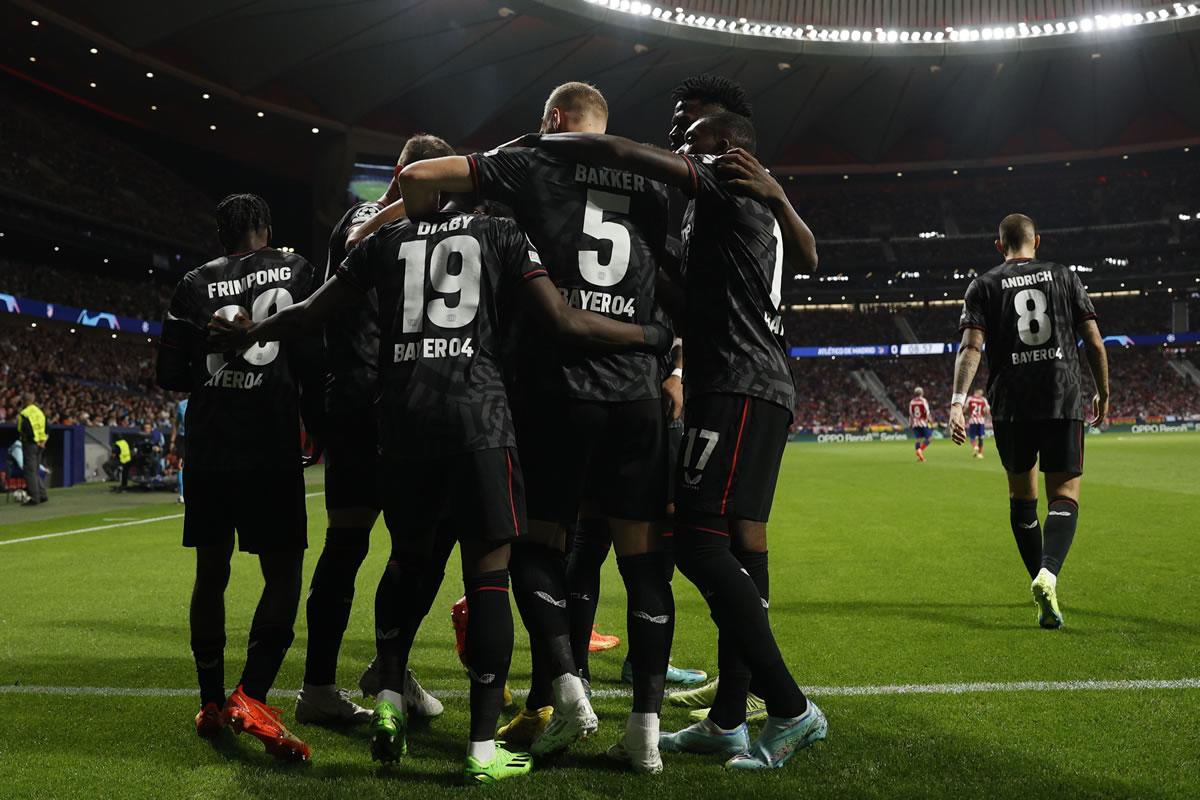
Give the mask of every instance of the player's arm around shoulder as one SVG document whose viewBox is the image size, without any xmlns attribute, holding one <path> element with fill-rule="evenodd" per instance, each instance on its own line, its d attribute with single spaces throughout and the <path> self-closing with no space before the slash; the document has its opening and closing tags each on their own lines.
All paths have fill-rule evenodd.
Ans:
<svg viewBox="0 0 1200 800">
<path fill-rule="evenodd" d="M 716 159 L 717 175 L 730 191 L 758 200 L 769 208 L 778 223 L 783 240 L 785 261 L 793 273 L 813 273 L 818 267 L 818 256 L 815 238 L 811 230 L 794 209 L 782 186 L 768 170 L 752 154 L 741 148 L 733 148 Z"/>
<path fill-rule="evenodd" d="M 639 143 L 627 138 L 608 134 L 574 132 L 570 133 L 532 134 L 522 138 L 521 144 L 536 147 L 562 159 L 598 166 L 627 170 L 664 184 L 676 186 L 694 192 L 694 169 L 685 157 L 663 149 Z"/>
</svg>

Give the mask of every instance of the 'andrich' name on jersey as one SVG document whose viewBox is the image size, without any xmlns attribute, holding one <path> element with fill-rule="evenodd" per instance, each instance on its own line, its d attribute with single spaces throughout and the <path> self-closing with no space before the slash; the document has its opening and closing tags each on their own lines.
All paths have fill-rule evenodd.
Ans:
<svg viewBox="0 0 1200 800">
<path fill-rule="evenodd" d="M 258 270 L 235 279 L 215 281 L 207 285 L 207 298 L 212 299 L 218 297 L 228 297 L 237 296 L 255 286 L 259 286 L 270 283 L 277 283 L 291 281 L 292 271 L 289 265 Z"/>
<path fill-rule="evenodd" d="M 1051 271 L 1047 270 L 1032 274 L 1012 276 L 1001 280 L 1001 289 L 1005 290 L 1030 286 L 1041 283 L 1049 282 L 1053 279 Z"/>
</svg>

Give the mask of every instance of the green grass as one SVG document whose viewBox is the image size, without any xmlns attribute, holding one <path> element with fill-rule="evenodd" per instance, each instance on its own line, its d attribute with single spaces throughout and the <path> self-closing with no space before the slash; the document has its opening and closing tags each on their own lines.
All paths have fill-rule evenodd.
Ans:
<svg viewBox="0 0 1200 800">
<path fill-rule="evenodd" d="M 802 685 L 822 687 L 932 683 L 1200 678 L 1200 524 L 1200 437 L 1185 434 L 1144 437 L 1090 437 L 1079 532 L 1059 586 L 1067 627 L 1058 633 L 1038 630 L 1025 575 L 1008 531 L 1005 485 L 993 449 L 982 463 L 945 442 L 936 442 L 921 465 L 905 444 L 796 445 L 788 448 L 771 526 L 772 618 L 780 644 Z M 786 797 L 1195 797 L 1200 790 L 1200 689 L 851 696 L 813 693 L 830 718 L 830 739 L 771 775 L 728 775 L 709 759 L 667 755 L 665 775 L 643 780 L 612 769 L 602 755 L 623 724 L 627 699 L 598 699 L 601 733 L 527 779 L 483 790 L 496 797 L 616 798 L 651 792 L 658 798 Z M 276 766 L 248 736 L 213 747 L 196 738 L 190 725 L 196 702 L 191 696 L 103 697 L 0 692 L 0 798 L 29 798 L 458 797 L 468 792 L 457 784 L 467 727 L 466 700 L 449 697 L 445 716 L 410 735 L 410 758 L 398 769 L 382 773 L 369 761 L 365 733 L 293 726 L 315 749 L 312 766 Z M 194 680 L 185 626 L 192 556 L 179 546 L 181 519 L 168 520 L 0 547 L 0 685 L 191 688 Z M 24 520 L 23 509 L 0 505 L 0 540 L 180 513 L 169 495 L 136 499 L 112 496 L 98 486 L 53 493 L 63 516 Z M 427 687 L 462 691 L 468 686 L 453 654 L 448 605 L 460 595 L 460 581 L 450 578 L 418 638 L 412 664 Z M 373 652 L 371 597 L 388 548 L 381 524 L 358 585 L 359 599 L 342 654 L 342 682 L 350 685 Z M 675 663 L 714 669 L 713 629 L 699 594 L 679 576 Z M 229 593 L 228 680 L 235 680 L 259 581 L 253 559 L 238 555 Z M 611 558 L 605 569 L 600 629 L 623 634 L 623 593 Z M 592 658 L 596 687 L 617 688 L 623 648 Z M 302 622 L 277 687 L 298 688 L 306 633 Z M 310 498 L 310 571 L 325 526 L 321 496 Z M 518 634 L 511 683 L 527 684 L 528 643 Z M 664 728 L 685 724 L 684 712 L 666 709 Z"/>
</svg>

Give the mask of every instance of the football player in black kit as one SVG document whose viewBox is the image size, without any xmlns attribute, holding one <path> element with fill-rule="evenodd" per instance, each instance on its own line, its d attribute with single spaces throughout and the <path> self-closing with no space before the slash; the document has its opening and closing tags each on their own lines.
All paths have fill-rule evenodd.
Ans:
<svg viewBox="0 0 1200 800">
<path fill-rule="evenodd" d="M 580 518 L 607 522 L 628 596 L 627 625 L 635 695 L 623 738 L 609 753 L 639 772 L 661 772 L 658 724 L 674 620 L 674 604 L 662 556 L 657 524 L 666 507 L 665 434 L 657 359 L 645 353 L 584 355 L 526 335 L 517 350 L 513 394 L 515 420 L 528 489 L 531 535 L 512 548 L 513 591 L 530 634 L 534 657 L 534 680 L 525 710 L 499 734 L 509 740 L 530 740 L 535 756 L 558 751 L 597 727 L 571 648 L 564 545 L 566 528 Z M 663 186 L 633 173 L 591 168 L 527 148 L 505 147 L 482 154 L 421 162 L 406 168 L 400 177 L 406 200 L 412 191 L 470 191 L 510 207 L 546 261 L 550 276 L 572 306 L 596 311 L 611 319 L 648 323 L 654 319 L 656 282 L 666 236 L 666 192 Z M 602 93 L 588 84 L 573 82 L 557 86 L 544 105 L 542 131 L 604 131 L 609 115 Z M 553 699 L 553 714 L 546 720 L 548 701 Z"/>
<path fill-rule="evenodd" d="M 753 159 L 754 129 L 747 118 L 727 112 L 701 118 L 688 129 L 679 155 L 616 137 L 581 134 L 544 135 L 523 140 L 568 160 L 628 170 L 684 189 L 692 199 L 683 232 L 686 314 L 685 435 L 676 492 L 675 551 L 679 569 L 702 590 L 718 627 L 720 683 L 708 718 L 679 732 L 662 736 L 662 749 L 717 753 L 730 757 L 725 766 L 733 770 L 781 767 L 795 751 L 825 737 L 827 725 L 823 713 L 805 697 L 791 676 L 771 632 L 766 608 L 768 603 L 766 526 L 795 397 L 778 313 L 785 263 L 792 271 L 816 266 L 816 249 L 812 234 L 791 206 L 778 183 Z M 746 701 L 751 669 L 767 704 L 768 718 L 757 740 L 751 745 L 745 723 Z"/>
<path fill-rule="evenodd" d="M 315 568 L 306 604 L 308 635 L 303 687 L 297 696 L 296 720 L 307 723 L 367 722 L 372 712 L 353 702 L 336 684 L 336 667 L 341 644 L 349 619 L 358 571 L 368 552 L 371 531 L 379 515 L 377 429 L 374 423 L 379 339 L 377 302 L 374 290 L 367 292 L 363 302 L 326 323 L 324 333 L 328 369 L 326 388 L 327 426 L 321 443 L 325 456 L 325 497 L 328 522 L 325 544 Z M 329 241 L 325 281 L 331 278 L 359 239 L 356 234 L 400 196 L 395 176 L 378 201 L 352 205 L 334 228 Z M 437 137 L 419 133 L 405 142 L 394 175 L 410 162 L 453 154 L 453 148 Z M 418 716 L 433 717 L 443 712 L 442 704 L 423 689 L 410 671 L 405 686 L 407 711 Z M 369 668 L 362 681 L 364 692 L 373 696 L 378 673 Z"/>
<path fill-rule="evenodd" d="M 179 282 L 163 327 L 156 367 L 158 385 L 190 394 L 188 413 L 189 440 L 183 544 L 196 549 L 196 575 L 190 610 L 191 643 L 200 687 L 201 709 L 195 720 L 198 735 L 212 739 L 226 726 L 255 735 L 276 758 L 308 761 L 311 750 L 282 724 L 279 710 L 266 706 L 267 695 L 291 642 L 301 589 L 303 552 L 307 545 L 307 523 L 300 446 L 300 416 L 309 432 L 320 434 L 323 368 L 319 336 L 301 337 L 287 344 L 267 340 L 218 354 L 206 351 L 205 328 L 213 314 L 231 320 L 236 314 L 262 320 L 275 311 L 305 300 L 321 283 L 315 269 L 300 256 L 270 248 L 271 220 L 268 205 L 258 196 L 237 193 L 222 200 L 216 211 L 219 237 L 228 254 L 191 271 Z M 224 600 L 236 532 L 238 548 L 258 556 L 264 580 L 264 589 L 251 624 L 246 664 L 237 689 L 226 699 L 224 683 Z"/>
<path fill-rule="evenodd" d="M 385 227 L 354 250 L 333 278 L 306 302 L 257 325 L 213 321 L 214 330 L 238 343 L 269 337 L 289 337 L 361 302 L 363 291 L 376 289 L 380 312 L 381 435 L 384 513 L 394 547 L 376 599 L 377 645 L 381 684 L 373 724 L 372 753 L 379 760 L 394 761 L 406 754 L 406 716 L 400 691 L 413 639 L 428 608 L 427 595 L 441 579 L 448 541 L 459 541 L 469 608 L 466 649 L 471 685 L 471 735 L 464 773 L 467 781 L 488 783 L 529 772 L 530 758 L 497 747 L 494 738 L 511 652 L 513 629 L 508 597 L 509 544 L 526 533 L 522 471 L 499 357 L 504 347 L 504 323 L 516 300 L 562 343 L 604 351 L 664 352 L 672 339 L 664 326 L 621 323 L 567 306 L 547 276 L 537 252 L 513 220 L 435 210 L 437 194 L 419 193 L 402 182 L 409 218 Z"/>
<path fill-rule="evenodd" d="M 1107 356 L 1092 303 L 1077 275 L 1062 265 L 1037 258 L 1040 239 L 1032 218 L 1013 213 L 1001 221 L 996 248 L 1005 258 L 1004 263 L 973 280 L 967 290 L 960 325 L 962 337 L 956 363 L 949 421 L 954 442 L 960 446 L 966 438 L 963 405 L 977 369 L 985 341 L 988 366 L 988 398 L 991 405 L 997 450 L 1008 477 L 1011 527 L 1030 579 L 1040 627 L 1054 629 L 1064 624 L 1056 593 L 1058 576 L 1076 531 L 1084 456 L 1085 425 L 1077 337 L 1081 340 L 1097 393 L 1091 400 L 1091 426 L 1102 425 L 1108 413 L 1109 388 Z M 1039 527 L 1037 470 L 1043 471 L 1049 507 L 1044 528 Z"/>
</svg>

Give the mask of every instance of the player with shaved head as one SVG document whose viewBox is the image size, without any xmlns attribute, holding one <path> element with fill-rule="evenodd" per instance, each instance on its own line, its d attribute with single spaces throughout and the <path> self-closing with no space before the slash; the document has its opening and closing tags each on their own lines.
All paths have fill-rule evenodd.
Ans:
<svg viewBox="0 0 1200 800">
<path fill-rule="evenodd" d="M 1099 426 L 1106 419 L 1109 397 L 1107 357 L 1091 300 L 1077 275 L 1065 266 L 1036 257 L 1042 240 L 1032 219 L 1024 214 L 1010 214 L 1001 221 L 995 245 L 1006 261 L 972 281 L 967 290 L 960 323 L 962 338 L 956 362 L 950 416 L 951 438 L 960 446 L 966 439 L 964 404 L 987 341 L 988 389 L 997 451 L 1007 475 L 1010 500 L 1010 523 L 1021 557 L 1032 581 L 1031 590 L 1038 609 L 1038 621 L 1042 628 L 1060 628 L 1064 621 L 1057 600 L 1057 579 L 1076 532 L 1084 456 L 1085 416 L 1077 338 L 1081 338 L 1097 393 L 1091 400 L 1090 425 Z M 1044 528 L 1039 527 L 1037 469 L 1042 470 L 1049 505 Z"/>
</svg>

